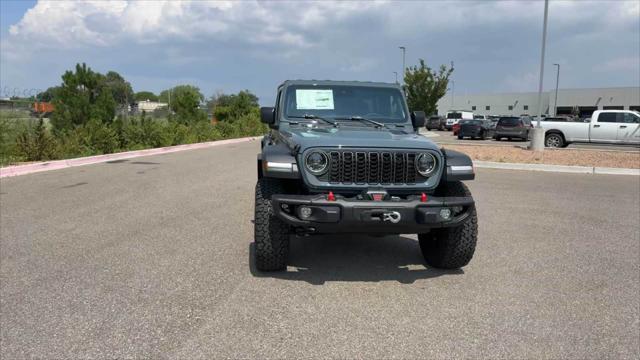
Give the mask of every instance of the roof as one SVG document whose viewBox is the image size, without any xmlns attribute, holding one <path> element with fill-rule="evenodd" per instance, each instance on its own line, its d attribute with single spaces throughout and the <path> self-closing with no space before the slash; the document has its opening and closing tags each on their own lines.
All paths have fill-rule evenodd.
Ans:
<svg viewBox="0 0 640 360">
<path fill-rule="evenodd" d="M 287 85 L 320 85 L 318 86 L 327 85 L 356 86 L 384 87 L 389 88 L 400 88 L 400 85 L 395 83 L 374 82 L 364 81 L 346 81 L 324 80 L 285 80 L 279 87 Z"/>
</svg>

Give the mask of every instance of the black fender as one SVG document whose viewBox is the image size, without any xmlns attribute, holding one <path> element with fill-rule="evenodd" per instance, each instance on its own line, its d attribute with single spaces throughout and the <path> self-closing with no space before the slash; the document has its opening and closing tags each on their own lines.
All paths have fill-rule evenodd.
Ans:
<svg viewBox="0 0 640 360">
<path fill-rule="evenodd" d="M 444 156 L 445 162 L 444 180 L 448 182 L 467 180 L 474 180 L 475 174 L 472 161 L 470 157 L 464 153 L 452 150 L 447 150 L 441 149 Z"/>
<path fill-rule="evenodd" d="M 273 143 L 265 142 L 263 144 L 262 153 L 258 154 L 257 160 L 258 176 L 260 178 L 264 177 L 290 179 L 298 179 L 301 177 L 299 171 L 296 159 L 289 148 L 283 143 Z"/>
</svg>

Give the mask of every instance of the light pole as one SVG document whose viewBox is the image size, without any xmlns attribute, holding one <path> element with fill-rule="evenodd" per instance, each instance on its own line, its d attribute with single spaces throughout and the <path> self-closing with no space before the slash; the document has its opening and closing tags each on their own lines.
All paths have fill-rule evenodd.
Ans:
<svg viewBox="0 0 640 360">
<path fill-rule="evenodd" d="M 542 104 L 542 94 L 544 70 L 545 51 L 546 43 L 548 8 L 548 0 L 545 0 L 544 9 L 543 31 L 542 42 L 539 83 L 538 94 L 538 106 L 537 113 L 538 115 L 536 127 L 532 131 L 533 134 L 529 148 L 535 151 L 543 151 L 544 147 L 544 130 L 541 126 Z"/>
<path fill-rule="evenodd" d="M 395 75 L 395 83 L 398 84 L 398 73 L 397 71 L 393 71 L 393 72 Z"/>
<path fill-rule="evenodd" d="M 557 66 L 556 88 L 555 91 L 554 110 L 554 113 L 553 111 L 554 116 L 557 116 L 557 106 L 558 88 L 559 80 L 560 64 L 556 63 L 555 63 L 552 65 Z"/>
<path fill-rule="evenodd" d="M 406 71 L 405 63 L 406 53 L 406 48 L 405 46 L 401 46 L 398 48 L 402 50 L 402 75 L 403 85 L 404 83 L 404 78 Z"/>
</svg>

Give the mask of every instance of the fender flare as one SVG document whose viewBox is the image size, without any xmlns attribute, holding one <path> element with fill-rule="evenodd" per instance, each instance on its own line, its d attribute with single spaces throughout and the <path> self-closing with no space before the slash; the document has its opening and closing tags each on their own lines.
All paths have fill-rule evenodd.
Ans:
<svg viewBox="0 0 640 360">
<path fill-rule="evenodd" d="M 475 180 L 475 174 L 472 160 L 469 156 L 461 152 L 453 150 L 447 150 L 441 149 L 444 156 L 445 162 L 444 180 L 448 182 L 467 180 Z"/>
<path fill-rule="evenodd" d="M 296 157 L 292 154 L 290 149 L 284 143 L 264 143 L 262 150 L 262 153 L 258 154 L 257 161 L 257 166 L 258 178 L 267 177 L 271 178 L 292 179 L 299 179 L 301 176 L 297 164 Z"/>
</svg>

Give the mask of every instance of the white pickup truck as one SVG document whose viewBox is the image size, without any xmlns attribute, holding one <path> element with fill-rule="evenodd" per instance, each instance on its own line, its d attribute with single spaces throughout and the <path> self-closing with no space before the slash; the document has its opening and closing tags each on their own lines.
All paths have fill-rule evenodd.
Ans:
<svg viewBox="0 0 640 360">
<path fill-rule="evenodd" d="M 640 144 L 640 115 L 637 111 L 623 110 L 598 110 L 593 113 L 589 122 L 540 121 L 541 125 L 545 130 L 545 147 L 564 147 L 571 143 L 577 142 L 588 143 Z M 537 122 L 534 120 L 533 125 L 535 126 Z"/>
</svg>

